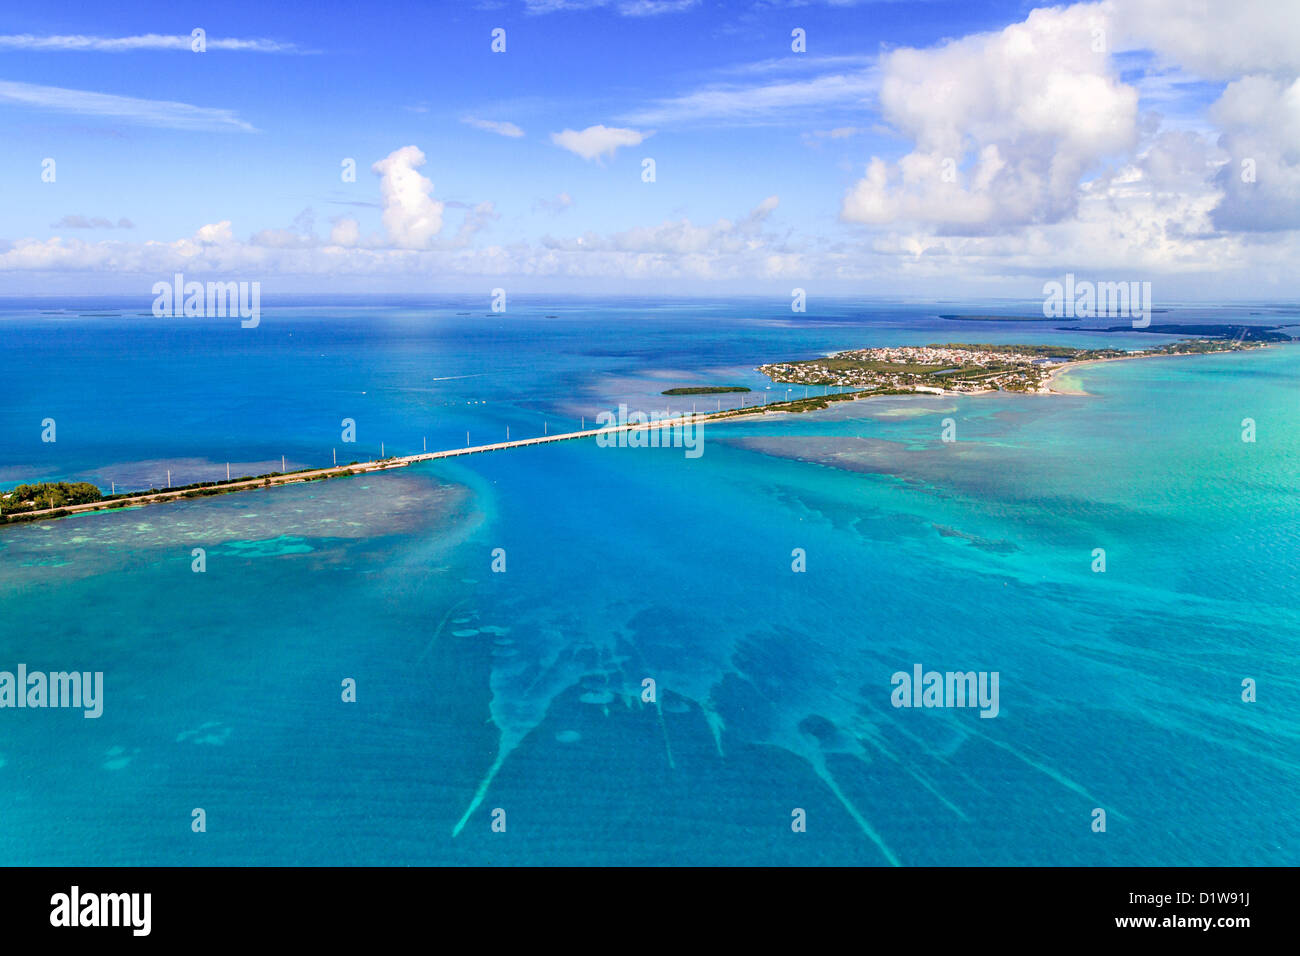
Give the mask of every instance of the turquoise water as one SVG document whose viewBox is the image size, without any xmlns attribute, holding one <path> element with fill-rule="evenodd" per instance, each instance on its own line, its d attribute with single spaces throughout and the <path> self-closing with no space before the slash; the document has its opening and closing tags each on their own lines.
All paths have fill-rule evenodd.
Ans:
<svg viewBox="0 0 1300 956">
<path fill-rule="evenodd" d="M 802 415 L 707 426 L 703 455 L 567 442 L 359 477 L 0 530 L 0 668 L 103 670 L 104 716 L 54 710 L 0 710 L 0 862 L 60 864 L 422 863 L 1127 864 L 1296 864 L 1300 834 L 1300 689 L 1296 676 L 1300 347 L 1107 364 L 1072 373 L 1085 395 L 880 398 Z M 518 317 L 471 337 L 454 303 L 440 312 L 289 309 L 262 319 L 275 337 L 254 345 L 232 335 L 16 314 L 0 333 L 38 357 L 9 375 L 2 413 L 5 480 L 97 475 L 107 467 L 147 484 L 159 465 L 196 470 L 278 457 L 326 463 L 351 402 L 362 433 L 384 431 L 401 451 L 464 442 L 463 432 L 535 427 L 618 404 L 655 409 L 660 388 L 691 381 L 757 384 L 756 363 L 885 341 L 973 340 L 919 308 L 837 309 L 796 322 L 751 304 L 604 306 Z M 891 707 L 892 673 L 925 669 L 999 672 L 1000 713 Z M 1097 341 L 1096 335 L 998 327 L 978 341 Z M 27 435 L 46 413 L 59 418 L 59 443 L 41 449 Z M 207 833 L 190 832 L 193 808 L 207 811 Z M 206 549 L 206 573 L 191 571 L 192 548 Z M 1094 807 L 1107 811 L 1106 833 L 1091 832 Z M 1258 701 L 1242 702 L 1242 679 L 1256 680 Z M 343 679 L 356 680 L 357 702 L 341 701 Z M 793 809 L 806 811 L 807 832 L 791 832 Z M 1256 421 L 1256 442 L 1242 442 L 1242 419 Z M 643 679 L 656 681 L 657 702 L 642 702 Z M 805 551 L 807 571 L 791 571 L 793 549 Z M 494 809 L 506 811 L 506 833 L 491 830 Z M 1106 550 L 1106 572 L 1093 572 L 1094 548 Z M 1131 334 L 1127 348 L 1163 339 Z"/>
</svg>

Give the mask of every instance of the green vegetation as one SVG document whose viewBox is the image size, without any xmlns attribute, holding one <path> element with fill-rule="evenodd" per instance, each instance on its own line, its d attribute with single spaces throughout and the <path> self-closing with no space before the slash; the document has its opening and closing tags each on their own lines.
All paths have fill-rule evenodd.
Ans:
<svg viewBox="0 0 1300 956">
<path fill-rule="evenodd" d="M 771 403 L 754 405 L 738 409 L 709 413 L 707 419 L 711 420 L 772 412 L 801 413 L 826 408 L 831 403 L 851 400 L 869 395 L 886 394 L 911 394 L 909 392 L 889 390 L 879 391 L 852 391 Z"/>
<path fill-rule="evenodd" d="M 936 349 L 942 348 L 975 351 L 1013 353 L 1048 358 L 1068 359 L 1074 361 L 1114 357 L 1127 354 L 1121 350 L 1113 349 L 1088 350 L 1065 346 L 1030 344 L 1001 345 L 984 343 L 976 344 L 960 343 L 932 344 L 925 347 Z"/>
<path fill-rule="evenodd" d="M 665 390 L 661 394 L 667 396 L 732 393 L 748 393 L 752 389 L 742 386 L 694 386 L 692 387 L 678 387 Z"/>
<path fill-rule="evenodd" d="M 1196 354 L 1234 350 L 1240 350 L 1227 347 L 1223 341 L 1207 339 L 1191 339 L 1168 344 L 1155 351 L 1170 354 Z M 1248 344 L 1243 347 L 1249 348 L 1253 346 Z"/>
<path fill-rule="evenodd" d="M 103 497 L 99 487 L 86 482 L 61 482 L 19 484 L 0 498 L 0 511 L 7 514 L 15 514 L 101 501 Z"/>
</svg>

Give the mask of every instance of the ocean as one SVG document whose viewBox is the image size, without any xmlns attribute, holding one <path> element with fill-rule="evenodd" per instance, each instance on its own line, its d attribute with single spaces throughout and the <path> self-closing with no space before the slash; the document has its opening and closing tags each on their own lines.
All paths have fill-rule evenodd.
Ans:
<svg viewBox="0 0 1300 956">
<path fill-rule="evenodd" d="M 103 672 L 103 716 L 67 709 L 0 709 L 0 863 L 8 865 L 266 864 L 1293 865 L 1300 861 L 1300 688 L 1296 663 L 1300 624 L 1300 347 L 1281 345 L 1255 351 L 1105 363 L 1066 373 L 1081 395 L 882 396 L 805 414 L 705 425 L 703 453 L 566 442 L 423 464 L 383 473 L 0 528 L 0 670 Z M 482 297 L 266 299 L 257 329 L 230 319 L 155 319 L 144 300 L 8 300 L 0 305 L 0 488 L 35 480 L 85 480 L 120 491 L 259 473 L 445 448 L 572 430 L 620 404 L 645 412 L 737 407 L 743 395 L 663 397 L 670 386 L 749 385 L 746 403 L 786 397 L 754 367 L 856 347 L 937 342 L 1040 342 L 1133 349 L 1172 341 L 1166 335 L 1057 330 L 1070 322 L 953 322 L 942 313 L 1027 313 L 1013 304 L 814 301 L 799 315 L 785 301 L 514 298 L 500 315 Z M 997 716 L 969 707 L 895 707 L 893 674 L 926 671 L 998 674 Z M 1294 305 L 1172 307 L 1159 323 L 1300 324 Z"/>
</svg>

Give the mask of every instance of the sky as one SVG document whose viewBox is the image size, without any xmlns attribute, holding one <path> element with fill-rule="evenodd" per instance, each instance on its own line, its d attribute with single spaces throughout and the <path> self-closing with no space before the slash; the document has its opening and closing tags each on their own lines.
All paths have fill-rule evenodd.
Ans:
<svg viewBox="0 0 1300 956">
<path fill-rule="evenodd" d="M 1120 0 L 1046 7 L 1000 1 L 498 0 L 452 3 L 169 3 L 10 5 L 0 32 L 0 296 L 145 292 L 178 271 L 188 279 L 259 281 L 265 291 L 537 292 L 696 295 L 817 293 L 860 296 L 1039 298 L 1044 281 L 1070 273 L 1097 281 L 1151 281 L 1157 301 L 1295 299 L 1300 282 L 1300 5 L 1293 0 Z"/>
</svg>

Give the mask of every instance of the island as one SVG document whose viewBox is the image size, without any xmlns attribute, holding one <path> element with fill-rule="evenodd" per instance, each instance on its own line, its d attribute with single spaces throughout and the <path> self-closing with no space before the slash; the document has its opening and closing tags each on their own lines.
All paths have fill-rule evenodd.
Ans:
<svg viewBox="0 0 1300 956">
<path fill-rule="evenodd" d="M 1032 322 L 1059 321 L 1058 317 L 1046 316 L 1040 313 L 1027 315 L 965 314 L 938 314 L 939 318 L 952 321 L 983 322 Z M 1169 312 L 1169 309 L 1150 309 L 1152 314 Z"/>
<path fill-rule="evenodd" d="M 688 387 L 677 387 L 664 390 L 661 394 L 667 396 L 694 395 L 729 393 L 749 393 L 751 389 L 744 386 L 692 386 Z"/>
<path fill-rule="evenodd" d="M 1135 327 L 1130 324 L 1100 328 L 1087 328 L 1079 326 L 1058 326 L 1057 331 L 1081 331 L 1096 333 L 1134 332 L 1152 334 L 1177 335 L 1191 335 L 1201 339 L 1233 340 L 1239 342 L 1288 342 L 1292 340 L 1290 335 L 1282 331 L 1283 326 L 1261 325 L 1241 325 L 1221 324 L 1187 325 L 1165 324 Z"/>
<path fill-rule="evenodd" d="M 958 343 L 859 349 L 844 351 L 820 358 L 763 365 L 757 369 L 778 384 L 851 388 L 857 393 L 894 394 L 913 392 L 940 394 L 1004 391 L 1052 393 L 1051 380 L 1059 370 L 1084 363 L 1161 355 L 1238 351 L 1265 346 L 1263 342 L 1243 339 L 1188 339 L 1145 350 L 1085 349 L 1051 345 L 1010 344 L 1006 345 Z"/>
</svg>

